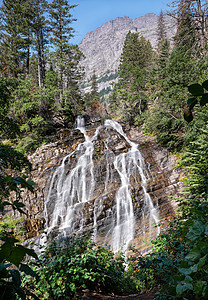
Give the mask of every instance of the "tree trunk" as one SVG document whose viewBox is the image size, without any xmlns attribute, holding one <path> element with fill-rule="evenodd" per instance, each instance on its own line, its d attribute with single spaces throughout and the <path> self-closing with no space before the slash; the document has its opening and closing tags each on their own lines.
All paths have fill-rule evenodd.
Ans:
<svg viewBox="0 0 208 300">
<path fill-rule="evenodd" d="M 206 23 L 204 11 L 202 10 L 201 1 L 202 0 L 197 0 L 197 13 L 199 18 L 200 28 L 200 40 L 201 46 L 204 51 L 205 47 L 205 46 L 207 38 L 207 31 L 206 26 L 205 22 Z"/>
<path fill-rule="evenodd" d="M 29 33 L 27 37 L 28 43 L 27 48 L 27 52 L 26 67 L 26 74 L 29 75 L 29 71 L 30 57 L 30 52 L 29 37 Z"/>
<path fill-rule="evenodd" d="M 41 52 L 40 39 L 40 35 L 38 31 L 37 34 L 37 44 L 38 60 L 38 81 L 39 87 L 42 87 L 43 83 L 42 80 L 42 67 Z"/>
</svg>

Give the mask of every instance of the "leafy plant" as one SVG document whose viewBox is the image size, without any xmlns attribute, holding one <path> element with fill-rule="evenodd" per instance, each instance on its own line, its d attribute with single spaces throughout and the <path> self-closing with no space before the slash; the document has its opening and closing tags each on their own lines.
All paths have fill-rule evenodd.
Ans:
<svg viewBox="0 0 208 300">
<path fill-rule="evenodd" d="M 25 293 L 21 287 L 21 280 L 20 271 L 24 272 L 29 275 L 36 276 L 32 269 L 28 265 L 24 263 L 24 259 L 29 255 L 37 259 L 37 254 L 32 250 L 20 245 L 20 241 L 14 237 L 13 232 L 4 226 L 4 230 L 0 230 L 0 300 L 15 299 L 18 293 L 21 299 L 26 299 Z M 0 168 L 0 211 L 5 213 L 5 209 L 10 210 L 12 209 L 25 214 L 23 210 L 24 205 L 21 201 L 21 194 L 24 189 L 29 189 L 32 193 L 34 182 L 27 178 L 26 174 L 19 174 L 23 168 L 30 170 L 31 165 L 27 159 L 20 153 L 19 153 L 7 145 L 0 144 L 0 159 L 1 163 Z M 14 194 L 13 200 L 10 199 L 11 193 Z"/>
<path fill-rule="evenodd" d="M 73 236 L 61 242 L 61 241 L 54 242 L 47 247 L 41 258 L 40 263 L 35 269 L 41 279 L 36 285 L 33 280 L 25 277 L 25 285 L 33 291 L 39 299 L 71 299 L 74 297 L 82 294 L 83 289 L 93 290 L 106 293 L 107 292 L 112 292 L 121 293 L 133 285 L 130 279 L 125 276 L 125 268 L 123 256 L 120 254 L 115 258 L 113 253 L 108 248 L 100 247 L 96 247 L 88 237 Z"/>
<path fill-rule="evenodd" d="M 5 235 L 3 234 L 9 233 L 10 235 L 14 235 L 15 237 L 20 239 L 24 239 L 25 232 L 23 224 L 24 220 L 24 218 L 22 217 L 15 217 L 7 213 L 4 216 L 0 217 L 0 236 Z"/>
<path fill-rule="evenodd" d="M 208 223 L 207 219 L 208 213 L 208 205 L 206 200 L 202 201 L 198 204 L 193 204 L 191 209 L 192 215 L 188 220 L 181 220 L 177 218 L 170 224 L 170 228 L 164 233 L 161 233 L 153 242 L 154 250 L 151 254 L 144 256 L 140 256 L 136 259 L 131 259 L 130 267 L 133 268 L 134 279 L 139 285 L 139 290 L 150 289 L 156 285 L 163 286 L 158 294 L 157 299 L 207 299 L 208 295 Z"/>
<path fill-rule="evenodd" d="M 191 122 L 193 120 L 193 116 L 192 111 L 195 105 L 199 103 L 201 107 L 202 107 L 208 103 L 208 92 L 207 94 L 208 88 L 208 79 L 201 84 L 196 83 L 188 86 L 188 90 L 192 97 L 187 100 L 188 109 L 185 110 L 184 114 L 184 118 L 187 122 Z"/>
</svg>

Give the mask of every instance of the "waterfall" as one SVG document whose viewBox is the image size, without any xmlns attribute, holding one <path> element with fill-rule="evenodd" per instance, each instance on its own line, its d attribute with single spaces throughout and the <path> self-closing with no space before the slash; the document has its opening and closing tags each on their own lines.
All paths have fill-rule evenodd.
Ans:
<svg viewBox="0 0 208 300">
<path fill-rule="evenodd" d="M 120 124 L 114 121 L 110 120 L 105 120 L 105 126 L 112 128 L 125 138 L 125 139 L 131 147 L 127 153 L 123 153 L 116 157 L 114 162 L 115 168 L 118 172 L 121 179 L 121 185 L 116 195 L 116 204 L 117 208 L 116 221 L 116 225 L 113 231 L 113 242 L 112 247 L 114 251 L 118 251 L 123 246 L 124 251 L 127 249 L 129 242 L 133 239 L 134 235 L 134 217 L 132 197 L 130 193 L 130 185 L 129 178 L 132 176 L 136 178 L 137 171 L 139 172 L 141 179 L 141 184 L 144 194 L 144 199 L 145 205 L 144 210 L 146 214 L 149 214 L 149 230 L 152 231 L 152 223 L 159 224 L 159 216 L 157 211 L 154 207 L 153 203 L 149 194 L 147 191 L 147 176 L 145 175 L 145 171 L 148 175 L 146 166 L 143 158 L 140 151 L 138 149 L 138 145 L 130 141 L 124 133 L 122 128 Z M 120 217 L 123 211 L 123 218 Z"/>
<path fill-rule="evenodd" d="M 56 231 L 66 235 L 75 232 L 83 232 L 89 228 L 93 229 L 93 237 L 96 242 L 102 239 L 104 243 L 109 244 L 115 253 L 122 248 L 125 252 L 134 238 L 135 232 L 136 217 L 134 211 L 134 201 L 143 201 L 143 215 L 147 216 L 149 220 L 149 231 L 151 236 L 153 223 L 159 224 L 159 217 L 157 209 L 154 205 L 150 195 L 147 191 L 148 170 L 137 144 L 129 140 L 118 122 L 110 120 L 106 120 L 103 125 L 98 126 L 91 138 L 86 132 L 84 120 L 83 116 L 78 116 L 76 123 L 76 129 L 82 133 L 84 138 L 83 142 L 79 143 L 75 150 L 63 158 L 61 165 L 57 167 L 51 178 L 45 204 L 45 209 L 46 229 L 48 233 Z M 95 146 L 98 140 L 100 134 L 104 134 L 106 137 L 103 143 L 103 149 L 104 163 L 99 164 L 105 169 L 102 194 L 97 195 L 98 191 L 97 187 L 98 183 L 95 160 Z M 128 151 L 119 153 L 110 148 L 111 140 L 111 131 L 124 140 L 128 146 Z M 132 190 L 132 180 L 140 183 L 142 194 L 141 199 L 133 199 Z M 115 188 L 114 198 L 110 200 L 113 194 Z M 109 205 L 110 201 L 112 201 L 112 206 Z"/>
</svg>

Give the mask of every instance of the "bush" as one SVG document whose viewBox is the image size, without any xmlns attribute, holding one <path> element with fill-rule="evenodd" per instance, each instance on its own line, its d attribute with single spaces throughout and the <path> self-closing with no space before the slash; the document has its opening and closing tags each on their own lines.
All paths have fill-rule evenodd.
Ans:
<svg viewBox="0 0 208 300">
<path fill-rule="evenodd" d="M 192 214 L 189 219 L 183 220 L 176 218 L 171 224 L 169 230 L 159 235 L 153 243 L 154 248 L 154 252 L 145 256 L 141 256 L 136 259 L 131 258 L 129 266 L 131 268 L 130 272 L 134 274 L 134 280 L 140 290 L 149 289 L 155 286 L 162 286 L 162 288 L 158 295 L 158 299 L 208 299 L 208 223 L 207 219 L 208 215 L 208 205 L 206 199 L 201 199 L 198 203 L 192 204 L 191 210 Z"/>
<path fill-rule="evenodd" d="M 76 236 L 73 236 L 63 241 L 54 242 L 49 246 L 47 247 L 40 260 L 40 264 L 36 266 L 36 270 L 40 278 L 40 281 L 36 283 L 30 278 L 25 278 L 25 285 L 30 286 L 31 291 L 36 294 L 39 299 L 71 299 L 76 296 L 81 295 L 83 289 L 88 289 L 92 291 L 97 291 L 105 293 L 109 292 L 122 293 L 127 287 L 131 281 L 131 280 L 125 277 L 125 268 L 123 255 L 121 253 L 115 258 L 113 253 L 108 248 L 100 247 L 96 247 L 89 238 Z"/>
</svg>

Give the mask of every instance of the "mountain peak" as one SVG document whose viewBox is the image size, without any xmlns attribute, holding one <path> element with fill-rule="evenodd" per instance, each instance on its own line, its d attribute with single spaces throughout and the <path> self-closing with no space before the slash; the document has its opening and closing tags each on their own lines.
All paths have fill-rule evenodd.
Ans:
<svg viewBox="0 0 208 300">
<path fill-rule="evenodd" d="M 127 16 L 122 17 L 118 17 L 114 20 L 111 20 L 107 22 L 93 31 L 87 33 L 79 45 L 80 50 L 82 51 L 85 56 L 85 58 L 82 63 L 85 68 L 86 74 L 86 78 L 90 78 L 95 70 L 98 77 L 102 76 L 107 73 L 114 73 L 118 68 L 123 45 L 126 35 L 129 31 L 138 32 L 151 42 L 154 49 L 157 45 L 157 32 L 158 16 L 153 13 L 149 13 L 145 15 L 138 17 L 133 20 Z M 176 30 L 176 23 L 174 19 L 169 16 L 165 16 L 165 20 L 167 29 L 167 34 L 168 38 L 172 38 L 175 34 Z"/>
</svg>

